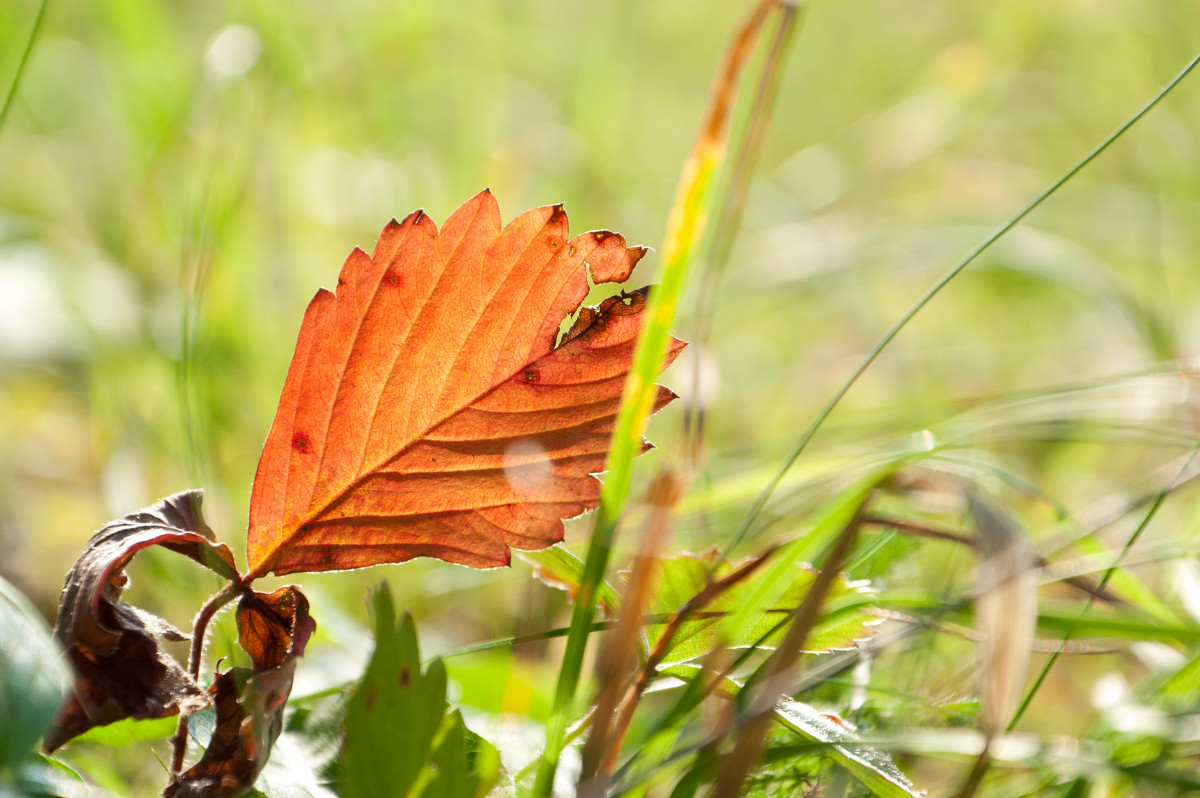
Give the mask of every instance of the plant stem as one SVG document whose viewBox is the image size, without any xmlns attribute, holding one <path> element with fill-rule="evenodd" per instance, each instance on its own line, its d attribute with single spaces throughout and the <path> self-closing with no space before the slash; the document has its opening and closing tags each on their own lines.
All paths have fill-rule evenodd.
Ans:
<svg viewBox="0 0 1200 798">
<path fill-rule="evenodd" d="M 683 484 L 671 469 L 664 468 L 648 489 L 648 501 L 653 509 L 643 529 L 641 548 L 634 562 L 631 577 L 622 599 L 621 614 L 616 631 L 601 654 L 596 669 L 600 685 L 595 702 L 591 732 L 583 749 L 579 795 L 604 795 L 612 779 L 606 752 L 613 747 L 619 750 L 625 730 L 614 717 L 628 673 L 636 668 L 642 630 L 644 610 L 650 600 L 661 553 L 674 524 L 676 509 L 682 495 Z"/>
<path fill-rule="evenodd" d="M 760 71 L 752 106 L 730 174 L 719 213 L 715 221 L 705 256 L 700 259 L 703 270 L 699 283 L 699 298 L 697 304 L 697 329 L 693 343 L 703 354 L 708 352 L 721 280 L 726 270 L 733 243 L 739 230 L 752 176 L 766 136 L 787 51 L 794 34 L 800 3 L 781 3 L 778 25 Z M 705 405 L 700 393 L 700 359 L 697 357 L 691 376 L 691 385 L 685 409 L 686 455 L 693 471 L 699 471 L 703 465 Z"/>
<path fill-rule="evenodd" d="M 628 376 L 610 451 L 605 480 L 572 617 L 551 713 L 547 724 L 546 741 L 532 794 L 546 798 L 550 795 L 568 721 L 572 713 L 590 629 L 594 617 L 596 590 L 606 571 L 619 519 L 631 487 L 631 463 L 641 446 L 641 435 L 657 394 L 654 380 L 661 369 L 670 338 L 669 330 L 693 257 L 693 251 L 704 230 L 703 207 L 714 172 L 724 159 L 728 121 L 737 93 L 739 77 L 770 11 L 776 7 L 776 0 L 760 0 L 746 21 L 733 36 L 715 80 L 709 108 L 700 133 L 682 170 L 676 198 L 664 237 L 661 282 L 650 295 L 646 322 L 638 340 L 633 367 Z"/>
<path fill-rule="evenodd" d="M 198 680 L 201 665 L 204 641 L 209 623 L 218 611 L 247 589 L 247 583 L 241 580 L 230 582 L 208 599 L 194 619 L 189 662 L 189 673 L 193 680 Z M 188 727 L 187 716 L 181 715 L 172 744 L 172 759 L 170 771 L 172 781 L 178 776 L 182 769 L 186 747 Z"/>
</svg>

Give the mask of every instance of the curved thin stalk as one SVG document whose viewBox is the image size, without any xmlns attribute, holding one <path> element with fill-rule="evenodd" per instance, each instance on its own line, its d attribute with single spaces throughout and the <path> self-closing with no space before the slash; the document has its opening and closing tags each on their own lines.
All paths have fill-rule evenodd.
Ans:
<svg viewBox="0 0 1200 798">
<path fill-rule="evenodd" d="M 11 83 L 3 103 L 0 107 L 0 130 L 2 128 L 17 92 L 18 87 L 26 67 L 43 20 L 48 0 L 42 0 L 36 13 L 31 30 Z"/>
<path fill-rule="evenodd" d="M 944 275 L 885 333 L 823 408 L 805 432 L 794 450 L 779 472 L 765 487 L 746 516 L 733 542 L 726 550 L 727 555 L 742 541 L 778 486 L 835 408 L 882 352 L 908 323 L 944 288 L 981 254 L 1002 238 L 1106 150 L 1119 138 L 1163 100 L 1200 62 L 1199 52 L 1181 71 L 1150 100 L 1015 215 L 990 234 Z"/>
<path fill-rule="evenodd" d="M 219 610 L 225 606 L 245 590 L 245 585 L 241 581 L 228 583 L 205 603 L 194 620 L 189 661 L 189 673 L 194 680 L 198 680 L 201 665 L 204 642 L 208 625 Z M 179 774 L 182 768 L 186 747 L 188 727 L 187 716 L 181 715 L 172 744 L 172 759 L 170 771 L 172 780 Z"/>
</svg>

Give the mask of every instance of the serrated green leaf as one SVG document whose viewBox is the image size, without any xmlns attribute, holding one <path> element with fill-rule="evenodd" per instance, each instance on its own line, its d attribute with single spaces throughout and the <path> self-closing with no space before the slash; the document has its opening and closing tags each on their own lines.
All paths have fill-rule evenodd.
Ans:
<svg viewBox="0 0 1200 798">
<path fill-rule="evenodd" d="M 473 798 L 486 794 L 498 775 L 499 757 L 494 748 L 477 736 L 468 731 L 459 712 L 454 710 L 445 717 L 433 752 L 421 779 L 418 794 L 423 798 Z M 469 761 L 473 766 L 467 767 Z"/>
<path fill-rule="evenodd" d="M 761 592 L 761 579 L 778 579 L 777 573 L 757 574 L 734 585 L 707 605 L 696 618 L 682 624 L 663 663 L 669 665 L 696 659 L 722 644 L 732 648 L 762 647 L 774 648 L 786 632 L 786 621 L 804 599 L 817 573 L 806 565 L 792 563 L 789 579 L 771 604 L 757 607 L 755 612 L 744 612 Z M 687 554 L 661 560 L 647 612 L 664 618 L 664 622 L 646 626 L 647 645 L 653 650 L 666 628 L 665 619 L 673 615 L 713 580 L 723 578 L 736 567 L 712 552 L 700 556 Z M 874 635 L 871 625 L 878 620 L 868 612 L 873 596 L 865 582 L 850 582 L 840 576 L 832 587 L 825 605 L 826 613 L 810 634 L 805 650 L 813 653 L 852 648 L 857 641 Z M 741 625 L 722 628 L 722 621 L 733 614 L 742 614 L 746 619 Z"/>
<path fill-rule="evenodd" d="M 535 576 L 548 585 L 568 592 L 574 600 L 583 578 L 584 562 L 561 544 L 557 544 L 544 550 L 527 552 L 515 551 L 516 556 L 532 565 L 537 569 Z M 615 589 L 603 579 L 596 591 L 597 602 L 609 615 L 615 615 L 620 599 Z"/>
<path fill-rule="evenodd" d="M 723 630 L 726 638 L 733 638 L 739 629 L 746 627 L 765 608 L 773 606 L 795 578 L 793 569 L 797 563 L 814 560 L 821 551 L 831 544 L 844 527 L 848 524 L 880 482 L 887 478 L 899 467 L 899 463 L 889 463 L 856 482 L 823 507 L 804 536 L 782 547 L 774 563 L 765 574 L 754 580 L 755 589 L 750 591 L 737 611 L 723 622 Z"/>
<path fill-rule="evenodd" d="M 0 736 L 0 768 L 26 755 L 49 726 L 62 700 L 67 679 L 66 667 L 46 625 L 33 607 L 17 589 L 0 577 L 0 716 L 3 720 Z"/>
<path fill-rule="evenodd" d="M 434 659 L 422 673 L 415 623 L 407 613 L 397 621 L 390 592 L 383 586 L 373 597 L 377 646 L 363 678 L 347 704 L 341 763 L 341 795 L 345 798 L 393 798 L 412 795 L 433 798 L 474 798 L 491 787 L 497 776 L 499 759 L 490 745 L 468 731 L 457 711 L 447 714 L 446 697 L 447 674 L 441 659 Z"/>
<path fill-rule="evenodd" d="M 415 624 L 407 613 L 397 621 L 390 592 L 384 586 L 373 595 L 376 647 L 360 684 L 351 698 L 347 710 L 343 756 L 342 790 L 345 798 L 390 798 L 408 794 L 429 759 L 435 736 L 440 728 L 445 711 L 446 676 L 444 666 L 437 659 L 422 673 Z"/>
<path fill-rule="evenodd" d="M 808 741 L 830 744 L 822 751 L 850 773 L 875 795 L 881 798 L 915 798 L 926 794 L 916 789 L 887 753 L 877 748 L 861 744 L 854 733 L 834 722 L 805 703 L 782 698 L 776 705 L 775 714 L 776 721 Z"/>
<path fill-rule="evenodd" d="M 790 730 L 807 742 L 821 744 L 817 751 L 835 762 L 879 798 L 919 798 L 926 794 L 916 788 L 886 752 L 863 743 L 851 729 L 818 712 L 808 704 L 781 697 L 775 708 L 774 716 L 777 723 Z M 663 675 L 673 676 L 690 682 L 700 674 L 700 667 L 693 665 L 680 665 L 662 671 Z M 726 677 L 718 687 L 728 694 L 735 695 L 743 686 L 736 680 Z"/>
</svg>

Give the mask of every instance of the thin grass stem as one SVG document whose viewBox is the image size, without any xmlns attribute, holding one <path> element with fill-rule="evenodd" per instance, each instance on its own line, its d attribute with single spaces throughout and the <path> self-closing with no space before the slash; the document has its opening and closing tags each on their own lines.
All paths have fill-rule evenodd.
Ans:
<svg viewBox="0 0 1200 798">
<path fill-rule="evenodd" d="M 1090 164 L 1172 92 L 1200 63 L 1200 52 L 1150 100 L 1016 214 L 990 234 L 935 283 L 878 341 L 814 419 L 781 469 L 763 490 L 744 519 L 732 543 L 726 549 L 727 554 L 740 544 L 779 485 L 829 416 L 860 378 L 910 321 L 956 277 L 984 252 L 1006 235 L 1068 182 Z"/>
<path fill-rule="evenodd" d="M 48 0 L 42 0 L 35 15 L 34 21 L 27 39 L 12 80 L 0 109 L 0 129 L 2 129 L 14 100 L 20 83 L 23 76 L 44 18 Z"/>
<path fill-rule="evenodd" d="M 728 122 L 737 94 L 740 75 L 770 11 L 776 6 L 775 0 L 762 0 L 735 34 L 717 74 L 706 119 L 692 151 L 682 169 L 675 203 L 664 235 L 662 281 L 650 296 L 646 322 L 638 341 L 633 366 L 628 377 L 614 433 L 605 480 L 572 617 L 547 731 L 546 742 L 532 793 L 547 798 L 552 792 L 554 776 L 581 674 L 589 630 L 594 617 L 596 591 L 605 574 L 618 521 L 631 487 L 631 468 L 634 455 L 641 449 L 641 434 L 658 392 L 654 382 L 666 355 L 677 304 L 693 260 L 693 251 L 704 230 L 703 209 L 714 172 L 724 160 Z"/>
</svg>

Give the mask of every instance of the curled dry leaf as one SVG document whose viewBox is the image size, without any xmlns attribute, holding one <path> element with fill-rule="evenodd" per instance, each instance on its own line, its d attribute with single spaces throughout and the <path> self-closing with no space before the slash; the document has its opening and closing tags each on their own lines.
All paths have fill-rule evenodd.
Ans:
<svg viewBox="0 0 1200 798">
<path fill-rule="evenodd" d="M 556 345 L 562 321 L 578 310 L 592 282 L 623 282 L 646 251 L 605 230 L 568 238 L 568 218 L 560 205 L 533 209 L 502 227 L 495 198 L 485 190 L 455 211 L 440 230 L 421 210 L 384 228 L 372 255 L 356 249 L 342 267 L 336 291 L 320 290 L 306 310 L 276 416 L 258 466 L 251 500 L 248 547 L 251 575 L 347 569 L 426 556 L 477 567 L 507 566 L 511 548 L 541 550 L 562 538 L 562 521 L 598 504 L 600 483 L 591 475 L 604 470 L 610 437 L 646 304 L 644 293 L 622 294 L 579 312 L 576 322 Z M 662 387 L 655 410 L 675 397 Z M 684 345 L 673 340 L 667 364 Z"/>
<path fill-rule="evenodd" d="M 256 670 L 264 670 L 281 666 L 291 658 L 301 656 L 307 641 L 317 626 L 309 615 L 309 603 L 297 587 L 288 585 L 270 594 L 248 593 L 240 601 L 236 616 L 240 645 L 250 656 Z"/>
<path fill-rule="evenodd" d="M 286 586 L 270 594 L 248 592 L 239 603 L 236 615 L 240 644 L 251 656 L 254 668 L 234 668 L 219 675 L 208 692 L 216 707 L 216 721 L 212 737 L 201 760 L 164 791 L 166 798 L 234 798 L 249 792 L 266 762 L 283 726 L 283 711 L 291 691 L 296 664 L 316 626 L 309 614 L 309 602 L 295 586 Z"/>
<path fill-rule="evenodd" d="M 158 638 L 180 641 L 187 637 L 163 620 L 118 600 L 128 580 L 122 570 L 138 551 L 156 544 L 186 556 L 231 580 L 239 578 L 230 548 L 215 541 L 201 514 L 201 491 L 190 491 L 167 497 L 156 504 L 108 524 L 95 534 L 66 578 L 54 633 L 75 671 L 75 681 L 43 743 L 48 753 L 89 728 L 129 717 L 140 719 L 165 717 L 202 708 L 209 703 L 203 691 L 159 645 Z"/>
</svg>

